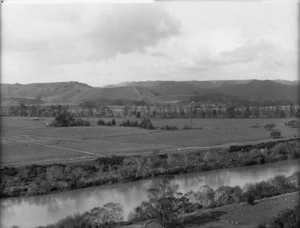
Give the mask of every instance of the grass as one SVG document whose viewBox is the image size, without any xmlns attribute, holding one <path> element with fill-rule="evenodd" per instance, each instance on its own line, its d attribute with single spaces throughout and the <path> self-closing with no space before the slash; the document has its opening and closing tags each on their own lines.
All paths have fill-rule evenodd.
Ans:
<svg viewBox="0 0 300 228">
<path fill-rule="evenodd" d="M 299 137 L 298 129 L 289 127 L 283 124 L 290 119 L 193 119 L 193 130 L 182 130 L 185 125 L 190 124 L 190 119 L 152 119 L 153 126 L 158 129 L 167 125 L 177 126 L 179 130 L 175 131 L 159 130 L 146 130 L 138 128 L 119 127 L 119 124 L 127 119 L 124 118 L 116 119 L 116 126 L 97 126 L 98 118 L 88 118 L 92 126 L 86 127 L 56 128 L 52 127 L 46 127 L 46 124 L 55 118 L 41 118 L 37 122 L 28 117 L 6 117 L 1 119 L 1 131 L 2 164 L 9 165 L 9 164 L 37 162 L 51 162 L 67 160 L 88 159 L 103 155 L 121 154 L 129 155 L 134 153 L 151 152 L 155 149 L 159 149 L 162 152 L 166 150 L 184 150 L 185 147 L 202 147 L 226 144 L 237 142 L 246 142 L 260 140 L 271 140 L 270 132 L 263 128 L 250 128 L 257 123 L 261 126 L 271 123 L 275 123 L 275 129 L 282 131 L 282 137 L 291 138 L 295 136 Z M 104 121 L 112 121 L 109 118 Z"/>
</svg>

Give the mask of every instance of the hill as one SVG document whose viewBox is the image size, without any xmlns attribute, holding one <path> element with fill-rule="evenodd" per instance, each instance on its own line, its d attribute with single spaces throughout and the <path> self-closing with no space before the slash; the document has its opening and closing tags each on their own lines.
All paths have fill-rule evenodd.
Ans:
<svg viewBox="0 0 300 228">
<path fill-rule="evenodd" d="M 56 83 L 48 83 L 18 84 L 1 84 L 1 100 L 2 106 L 13 105 L 18 105 L 22 103 L 27 104 L 62 104 L 77 105 L 85 101 L 93 101 L 97 103 L 109 103 L 117 101 L 129 102 L 136 101 L 143 101 L 149 103 L 160 103 L 160 98 L 156 96 L 153 92 L 146 88 L 130 86 L 114 88 L 99 88 L 76 82 L 58 82 Z"/>
<path fill-rule="evenodd" d="M 299 89 L 298 83 L 281 80 L 272 81 L 270 80 L 229 80 L 227 81 L 156 81 L 128 82 L 102 87 L 93 87 L 83 83 L 75 82 L 42 83 L 22 84 L 1 84 L 1 98 L 2 106 L 25 104 L 62 104 L 77 105 L 86 101 L 92 101 L 99 104 L 151 104 L 198 101 L 209 102 L 228 102 L 238 100 L 271 100 L 275 101 L 282 100 L 286 102 L 297 102 Z"/>
<path fill-rule="evenodd" d="M 251 100 L 255 99 L 284 100 L 289 100 L 297 103 L 299 90 L 297 82 L 280 81 L 262 80 L 229 80 L 227 81 L 156 81 L 123 83 L 119 86 L 128 86 L 128 85 L 148 88 L 156 94 L 166 100 L 176 99 L 181 101 L 194 96 L 200 96 L 208 98 L 212 97 L 216 101 L 216 97 L 220 97 L 219 101 L 231 99 L 235 97 L 239 99 Z"/>
</svg>

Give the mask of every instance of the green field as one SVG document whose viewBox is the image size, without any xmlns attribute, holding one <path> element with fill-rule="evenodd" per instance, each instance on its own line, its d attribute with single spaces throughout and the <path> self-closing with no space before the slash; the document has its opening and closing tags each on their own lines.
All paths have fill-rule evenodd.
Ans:
<svg viewBox="0 0 300 228">
<path fill-rule="evenodd" d="M 1 150 L 2 165 L 32 163 L 67 161 L 87 159 L 91 159 L 99 156 L 113 154 L 131 154 L 152 152 L 154 148 L 158 148 L 161 152 L 168 151 L 184 151 L 190 149 L 220 145 L 225 145 L 231 143 L 244 143 L 261 140 L 271 140 L 270 132 L 263 128 L 250 128 L 256 124 L 263 126 L 268 123 L 276 123 L 275 128 L 281 130 L 283 138 L 288 138 L 299 137 L 299 133 L 298 129 L 285 126 L 284 123 L 289 119 L 192 119 L 194 129 L 188 130 L 182 130 L 184 125 L 190 124 L 190 119 L 152 119 L 153 126 L 158 128 L 167 125 L 175 125 L 180 129 L 175 131 L 157 130 L 146 130 L 138 128 L 119 127 L 119 123 L 127 119 L 116 119 L 118 125 L 113 127 L 95 125 L 98 119 L 89 119 L 92 126 L 86 127 L 76 127 L 62 128 L 46 127 L 46 123 L 52 120 L 51 118 L 42 118 L 36 121 L 31 120 L 29 117 L 6 117 L 1 119 Z M 107 121 L 112 119 L 104 119 Z"/>
</svg>

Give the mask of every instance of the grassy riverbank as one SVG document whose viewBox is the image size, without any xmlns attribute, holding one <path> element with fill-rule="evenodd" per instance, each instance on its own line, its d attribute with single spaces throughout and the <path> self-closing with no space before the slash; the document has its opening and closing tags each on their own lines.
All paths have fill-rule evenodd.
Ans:
<svg viewBox="0 0 300 228">
<path fill-rule="evenodd" d="M 225 149 L 217 148 L 201 151 L 186 153 L 183 152 L 179 153 L 159 154 L 154 150 L 152 154 L 143 156 L 117 156 L 103 157 L 92 161 L 88 161 L 80 163 L 37 165 L 31 165 L 19 167 L 4 167 L 0 168 L 1 176 L 0 197 L 5 197 L 26 196 L 43 194 L 105 184 L 120 183 L 133 181 L 161 175 L 170 175 L 217 169 L 268 163 L 289 159 L 299 158 L 300 154 L 299 149 L 300 143 L 299 139 L 291 140 L 274 142 L 262 143 L 251 147 L 247 146 L 245 148 L 241 147 L 239 151 L 230 152 L 230 148 Z"/>
<path fill-rule="evenodd" d="M 184 228 L 204 228 L 215 227 L 230 228 L 234 227 L 245 228 L 258 228 L 260 225 L 272 223 L 277 216 L 284 211 L 288 210 L 292 210 L 298 205 L 299 199 L 299 192 L 295 192 L 293 193 L 289 193 L 267 198 L 259 200 L 256 200 L 254 205 L 250 205 L 243 202 L 210 209 L 199 210 L 199 211 L 185 215 L 186 222 Z M 134 226 L 133 226 L 129 228 L 139 228 Z"/>
</svg>

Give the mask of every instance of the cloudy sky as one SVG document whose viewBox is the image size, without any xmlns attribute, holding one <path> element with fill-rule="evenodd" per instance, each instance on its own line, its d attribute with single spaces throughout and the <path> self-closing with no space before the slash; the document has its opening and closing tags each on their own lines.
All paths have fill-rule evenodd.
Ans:
<svg viewBox="0 0 300 228">
<path fill-rule="evenodd" d="M 22 83 L 72 81 L 78 81 L 96 86 L 119 83 L 124 81 L 173 80 L 212 80 L 247 79 L 275 79 L 298 80 L 298 9 L 296 3 L 260 2 L 243 3 L 231 2 L 183 2 L 178 1 L 137 4 L 109 4 L 99 3 L 73 4 L 2 4 L 2 56 L 1 79 L 2 83 Z"/>
</svg>

